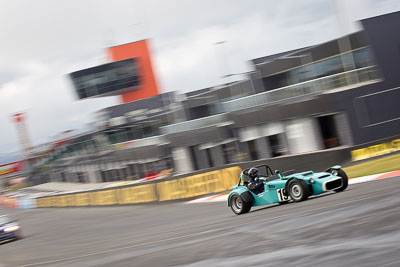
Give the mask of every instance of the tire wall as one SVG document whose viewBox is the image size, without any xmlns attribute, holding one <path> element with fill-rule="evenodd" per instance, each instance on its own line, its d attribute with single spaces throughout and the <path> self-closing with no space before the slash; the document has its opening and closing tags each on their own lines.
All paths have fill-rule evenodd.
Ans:
<svg viewBox="0 0 400 267">
<path fill-rule="evenodd" d="M 215 193 L 229 190 L 237 183 L 241 170 L 237 165 L 233 167 L 227 168 L 167 181 L 160 181 L 156 183 L 132 186 L 127 186 L 113 189 L 109 189 L 87 192 L 75 193 L 60 195 L 56 195 L 38 198 L 36 200 L 36 207 L 71 207 L 94 206 L 133 204 L 161 201 L 175 200 L 193 197 L 211 193 Z"/>
</svg>

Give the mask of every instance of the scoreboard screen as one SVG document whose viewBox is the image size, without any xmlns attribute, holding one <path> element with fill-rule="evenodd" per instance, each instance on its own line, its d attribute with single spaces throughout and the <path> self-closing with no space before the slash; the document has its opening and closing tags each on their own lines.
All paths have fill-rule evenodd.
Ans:
<svg viewBox="0 0 400 267">
<path fill-rule="evenodd" d="M 79 99 L 91 98 L 96 97 L 116 95 L 138 90 L 140 83 L 138 67 L 136 58 L 131 58 L 123 60 L 105 64 L 71 73 L 69 75 L 72 81 Z"/>
</svg>

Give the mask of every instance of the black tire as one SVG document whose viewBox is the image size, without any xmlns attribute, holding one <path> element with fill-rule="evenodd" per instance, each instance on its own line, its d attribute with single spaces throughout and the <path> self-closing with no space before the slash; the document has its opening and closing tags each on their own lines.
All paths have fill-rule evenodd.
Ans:
<svg viewBox="0 0 400 267">
<path fill-rule="evenodd" d="M 342 179 L 342 185 L 340 188 L 333 190 L 336 192 L 341 192 L 345 190 L 348 186 L 348 177 L 346 173 L 341 169 L 332 169 L 331 172 L 333 175 L 340 176 Z"/>
<path fill-rule="evenodd" d="M 230 206 L 233 212 L 238 215 L 246 213 L 250 211 L 252 204 L 248 202 L 245 202 L 242 197 L 237 194 L 233 194 L 230 198 Z"/>
<path fill-rule="evenodd" d="M 296 179 L 290 181 L 288 187 L 288 193 L 292 200 L 296 202 L 298 202 L 306 200 L 311 194 L 309 186 L 307 185 L 305 181 Z"/>
</svg>

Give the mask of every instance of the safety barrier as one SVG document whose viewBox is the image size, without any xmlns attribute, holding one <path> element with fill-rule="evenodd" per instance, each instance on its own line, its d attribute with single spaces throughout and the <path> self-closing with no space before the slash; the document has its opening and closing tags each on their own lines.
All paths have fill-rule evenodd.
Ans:
<svg viewBox="0 0 400 267">
<path fill-rule="evenodd" d="M 17 208 L 20 209 L 31 209 L 36 207 L 36 200 L 32 198 L 27 198 L 23 197 L 25 198 L 19 198 L 17 202 Z"/>
<path fill-rule="evenodd" d="M 127 187 L 118 189 L 115 189 L 117 193 L 118 199 L 118 204 L 130 204 L 143 203 L 157 201 L 158 199 L 156 189 L 156 184 L 146 184 L 148 185 L 143 185 L 131 187 Z"/>
<path fill-rule="evenodd" d="M 32 198 L 24 197 L 16 197 L 0 196 L 0 206 L 6 206 L 4 207 L 23 209 L 28 209 L 35 208 L 36 206 L 36 199 Z"/>
<path fill-rule="evenodd" d="M 0 199 L 0 205 L 3 206 L 12 208 L 16 208 L 17 206 L 17 199 L 13 197 L 5 197 L 1 196 Z"/>
<path fill-rule="evenodd" d="M 238 166 L 224 169 L 177 179 L 142 185 L 128 186 L 112 189 L 107 189 L 95 191 L 57 195 L 42 197 L 36 199 L 36 207 L 69 207 L 92 206 L 101 206 L 114 205 L 133 204 L 160 201 L 174 200 L 193 197 L 210 193 L 216 193 L 231 189 L 232 185 L 236 184 L 241 170 Z"/>
<path fill-rule="evenodd" d="M 400 139 L 397 139 L 392 141 L 381 144 L 373 145 L 368 147 L 355 150 L 351 151 L 352 160 L 355 161 L 366 159 L 391 153 L 396 151 L 400 151 Z"/>
<path fill-rule="evenodd" d="M 157 183 L 157 190 L 159 194 L 159 201 L 173 200 L 177 199 L 188 198 L 204 194 L 220 192 L 229 189 L 236 183 L 240 173 L 241 169 L 237 167 L 232 167 L 234 168 L 229 168 L 196 175 L 174 180 Z"/>
</svg>

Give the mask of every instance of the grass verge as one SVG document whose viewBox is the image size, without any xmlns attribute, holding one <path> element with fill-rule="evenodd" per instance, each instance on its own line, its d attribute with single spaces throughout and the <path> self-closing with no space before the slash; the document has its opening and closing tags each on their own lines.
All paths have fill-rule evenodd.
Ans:
<svg viewBox="0 0 400 267">
<path fill-rule="evenodd" d="M 376 174 L 393 171 L 400 170 L 400 154 L 395 155 L 366 162 L 344 168 L 343 169 L 347 174 L 349 178 L 354 178 L 363 176 Z"/>
</svg>

